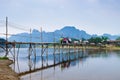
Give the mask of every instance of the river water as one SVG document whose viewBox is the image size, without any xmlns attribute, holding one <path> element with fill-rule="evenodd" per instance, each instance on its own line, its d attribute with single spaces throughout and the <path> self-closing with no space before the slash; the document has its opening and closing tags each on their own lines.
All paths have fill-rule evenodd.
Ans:
<svg viewBox="0 0 120 80">
<path fill-rule="evenodd" d="M 69 53 L 61 53 L 57 55 L 56 54 L 54 58 L 53 50 L 48 51 L 48 57 L 44 54 L 42 58 L 40 55 L 40 51 L 42 50 L 38 49 L 36 51 L 36 58 L 33 53 L 30 58 L 29 60 L 28 58 L 28 54 L 26 49 L 21 49 L 20 52 L 18 59 L 17 58 L 15 64 L 13 64 L 11 65 L 12 69 L 16 71 L 17 73 L 21 73 L 27 71 L 33 71 L 32 73 L 28 73 L 20 77 L 21 80 L 120 80 L 120 51 L 116 51 L 98 50 L 82 50 L 78 52 L 74 53 L 74 52 L 67 54 Z M 42 69 L 35 71 L 34 70 L 42 67 L 46 67 L 45 69 Z M 55 64 L 56 63 L 57 65 L 51 66 L 52 67 L 47 67 L 49 65 Z M 57 63 L 61 63 L 59 64 L 57 64 Z"/>
</svg>

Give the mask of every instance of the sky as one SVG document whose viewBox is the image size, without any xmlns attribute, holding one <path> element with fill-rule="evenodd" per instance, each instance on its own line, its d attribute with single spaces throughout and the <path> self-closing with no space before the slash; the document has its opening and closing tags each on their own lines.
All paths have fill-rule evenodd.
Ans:
<svg viewBox="0 0 120 80">
<path fill-rule="evenodd" d="M 0 0 L 0 33 L 4 33 L 5 31 L 5 19 L 6 15 L 8 17 L 8 21 L 9 33 L 14 34 L 28 31 L 29 33 L 30 28 L 32 29 L 36 29 L 40 30 L 41 26 L 46 32 L 50 32 L 61 29 L 62 28 L 65 26 L 74 26 L 78 29 L 83 30 L 90 34 L 96 34 L 101 35 L 105 33 L 108 33 L 114 35 L 120 35 L 120 0 Z M 18 27 L 19 27 L 19 29 L 15 28 Z"/>
</svg>

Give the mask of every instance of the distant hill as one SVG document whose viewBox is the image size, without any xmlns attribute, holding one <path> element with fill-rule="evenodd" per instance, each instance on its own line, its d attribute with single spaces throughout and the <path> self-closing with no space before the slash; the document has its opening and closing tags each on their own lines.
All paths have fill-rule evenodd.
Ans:
<svg viewBox="0 0 120 80">
<path fill-rule="evenodd" d="M 60 30 L 57 30 L 53 33 L 61 35 L 61 37 L 67 37 L 80 39 L 83 38 L 87 39 L 91 37 L 91 35 L 87 34 L 85 31 L 77 29 L 73 26 L 66 26 Z"/>
<path fill-rule="evenodd" d="M 6 40 L 2 38 L 0 38 L 0 47 L 5 47 L 6 45 L 5 44 Z"/>
<path fill-rule="evenodd" d="M 119 36 L 120 38 L 120 35 L 114 35 L 106 34 L 101 35 L 103 36 L 107 36 L 109 39 L 114 40 L 116 40 Z"/>
<path fill-rule="evenodd" d="M 66 37 L 80 39 L 85 38 L 83 39 L 88 39 L 93 36 L 98 36 L 96 35 L 91 35 L 82 30 L 77 29 L 73 26 L 65 26 L 65 27 L 59 30 L 57 30 L 53 32 L 47 32 L 43 31 L 42 34 L 43 39 L 42 40 L 44 42 L 50 42 L 59 41 L 59 38 L 62 37 Z M 38 30 L 34 29 L 31 34 L 31 35 L 28 33 L 24 33 L 13 35 L 9 38 L 9 41 L 26 42 L 41 42 L 41 31 L 40 33 Z M 100 36 L 103 36 L 110 37 L 108 38 L 113 40 L 117 38 L 118 37 L 120 36 L 116 35 L 113 35 L 115 36 L 108 34 L 104 34 Z"/>
</svg>

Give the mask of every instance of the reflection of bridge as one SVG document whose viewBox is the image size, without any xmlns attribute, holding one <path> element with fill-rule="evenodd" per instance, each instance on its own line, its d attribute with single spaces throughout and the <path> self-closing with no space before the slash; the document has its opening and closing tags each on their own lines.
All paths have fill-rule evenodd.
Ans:
<svg viewBox="0 0 120 80">
<path fill-rule="evenodd" d="M 27 74 L 33 73 L 33 72 L 36 72 L 41 70 L 48 69 L 48 68 L 54 67 L 54 70 L 56 66 L 61 65 L 61 69 L 70 67 L 70 66 L 73 66 L 72 64 L 74 62 L 74 67 L 76 64 L 74 61 L 79 60 L 79 61 L 81 60 L 82 61 L 88 56 L 86 53 L 83 52 L 82 53 L 68 53 L 66 54 L 66 57 L 64 55 L 61 56 L 60 54 L 56 54 L 54 55 L 54 61 L 53 64 L 50 64 L 49 66 L 47 62 L 47 65 L 43 65 L 43 64 L 46 64 L 43 62 L 43 56 L 40 57 L 42 58 L 42 61 L 41 61 L 42 63 L 41 64 L 42 64 L 42 66 L 38 68 L 32 68 L 32 65 L 29 65 L 29 70 L 28 71 L 24 71 L 24 72 L 19 72 L 19 76 L 27 75 Z M 57 58 L 59 58 L 59 61 L 57 63 L 56 60 Z M 36 66 L 36 63 L 33 63 L 33 66 Z M 29 62 L 31 62 L 31 60 L 29 59 Z M 59 55 L 57 56 L 57 55 Z M 73 54 L 73 55 L 72 54 Z M 71 55 L 72 55 L 72 56 Z M 34 58 L 35 59 L 35 58 Z M 83 59 L 83 60 L 82 60 Z"/>
</svg>

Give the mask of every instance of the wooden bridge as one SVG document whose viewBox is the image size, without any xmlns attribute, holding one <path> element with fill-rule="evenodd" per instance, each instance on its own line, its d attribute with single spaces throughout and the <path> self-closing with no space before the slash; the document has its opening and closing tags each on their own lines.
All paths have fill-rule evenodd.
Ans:
<svg viewBox="0 0 120 80">
<path fill-rule="evenodd" d="M 46 49 L 51 48 L 56 49 L 56 47 L 59 51 L 62 47 L 62 49 L 67 48 L 69 53 L 70 51 L 71 53 L 71 48 L 74 49 L 74 52 L 79 51 L 81 47 L 82 48 L 85 47 L 80 44 L 71 44 L 73 43 L 69 44 L 64 44 L 52 42 L 51 43 L 49 42 L 50 43 L 44 42 L 40 43 L 32 42 L 0 42 L 0 44 L 5 45 L 3 46 L 0 45 L 0 49 L 1 48 L 6 52 L 5 56 L 7 56 L 12 48 L 15 50 L 16 48 L 20 49 L 18 48 L 24 48 L 20 46 L 23 45 L 27 45 L 27 48 L 29 48 L 29 50 L 35 48 L 41 48 L 41 57 L 43 55 Z"/>
<path fill-rule="evenodd" d="M 83 46 L 80 44 L 74 44 L 72 43 L 68 44 L 64 44 L 53 42 L 43 42 L 42 39 L 42 33 L 41 36 L 41 42 L 14 42 L 16 41 L 12 42 L 8 41 L 8 21 L 6 16 L 6 32 L 5 37 L 6 35 L 6 40 L 2 42 L 1 40 L 0 45 L 0 49 L 2 49 L 4 51 L 3 54 L 4 52 L 3 56 L 8 56 L 10 53 L 12 56 L 12 60 L 14 61 L 14 65 L 17 61 L 18 63 L 19 53 L 20 55 L 20 51 L 21 47 L 22 49 L 24 44 L 26 46 L 24 46 L 25 48 L 29 49 L 28 50 L 27 54 L 28 53 L 27 59 L 30 61 L 31 60 L 31 56 L 34 55 L 34 59 L 36 59 L 36 55 L 37 54 L 36 52 L 36 48 L 39 49 L 40 49 L 39 55 L 40 54 L 42 56 L 40 56 L 42 60 L 41 64 L 42 62 L 42 66 L 39 68 L 35 69 L 31 69 L 31 65 L 29 71 L 21 72 L 19 70 L 19 75 L 27 74 L 31 72 L 34 72 L 38 70 L 44 69 L 58 65 L 64 63 L 76 60 L 77 59 L 83 57 L 83 56 L 84 55 L 80 56 L 76 56 L 73 60 L 72 58 L 71 60 L 70 53 L 77 53 L 77 55 L 80 55 L 78 52 L 85 48 L 85 46 Z M 48 56 L 49 52 L 48 49 L 49 49 L 52 48 L 53 50 L 52 54 L 53 53 L 54 60 L 52 65 L 48 65 L 48 63 L 47 64 L 47 66 L 44 66 L 43 63 L 44 65 L 43 58 L 43 54 L 46 58 L 46 61 L 48 62 Z M 56 62 L 56 58 L 59 59 L 59 62 Z M 68 56 L 63 55 L 65 54 Z M 31 34 L 31 29 L 30 32 Z M 31 39 L 31 36 L 30 37 Z M 61 55 L 62 53 L 62 56 Z M 65 57 L 67 58 L 64 58 Z M 61 59 L 62 58 L 62 61 Z"/>
<path fill-rule="evenodd" d="M 53 42 L 43 42 L 42 36 L 43 38 L 42 32 L 42 27 L 41 30 L 40 40 L 41 38 L 40 42 L 32 42 L 31 39 L 32 39 L 31 34 L 31 28 L 30 31 L 30 36 L 25 36 L 30 38 L 30 41 L 28 42 L 17 42 L 19 41 L 15 42 L 16 41 L 11 42 L 8 40 L 8 36 L 11 35 L 13 35 L 8 33 L 9 32 L 8 29 L 8 17 L 6 17 L 6 22 L 5 20 L 6 25 L 5 26 L 5 30 L 6 32 L 2 34 L 1 32 L 0 35 L 5 35 L 6 39 L 6 40 L 0 42 L 0 48 L 1 48 L 7 53 L 3 56 L 7 56 L 9 53 L 10 51 L 11 53 L 11 49 L 14 49 L 14 53 L 15 51 L 16 46 L 18 49 L 18 51 L 20 47 L 21 49 L 21 45 L 28 45 L 26 46 L 30 49 L 29 50 L 34 48 L 39 47 L 43 50 L 41 50 L 41 55 L 43 55 L 45 51 L 48 47 L 51 47 L 55 49 L 57 46 L 60 50 L 60 48 L 64 48 L 65 47 L 69 49 L 69 53 L 71 49 L 69 48 L 74 48 L 74 50 L 75 50 L 81 46 L 81 44 L 71 44 L 73 43 L 69 44 L 64 44 Z M 18 28 L 16 29 L 20 29 L 22 28 Z"/>
<path fill-rule="evenodd" d="M 31 72 L 35 72 L 39 70 L 46 69 L 52 67 L 54 67 L 61 64 L 68 63 L 72 61 L 76 60 L 80 58 L 86 57 L 85 55 L 84 57 L 84 52 L 82 52 L 82 54 L 81 56 L 79 52 L 81 51 L 84 51 L 82 50 L 86 47 L 85 46 L 81 46 L 81 44 L 68 44 L 52 43 L 48 43 L 44 42 L 46 43 L 42 42 L 44 43 L 27 42 L 6 42 L 5 44 L 6 46 L 2 49 L 4 49 L 6 54 L 4 55 L 6 56 L 10 54 L 12 54 L 13 58 L 12 56 L 12 60 L 14 61 L 14 65 L 17 61 L 18 63 L 18 60 L 20 52 L 20 48 L 22 48 L 21 44 L 22 45 L 27 45 L 28 52 L 26 53 L 28 53 L 28 57 L 26 58 L 30 61 L 28 62 L 31 62 L 31 58 L 33 54 L 34 56 L 34 60 L 35 60 L 37 56 L 35 55 L 39 54 L 42 56 L 40 56 L 42 60 L 41 61 L 41 65 L 43 65 L 39 68 L 37 68 L 31 69 L 31 66 L 29 66 L 30 68 L 29 70 L 24 72 L 20 72 L 20 71 L 18 72 L 20 76 L 31 73 Z M 48 49 L 49 49 L 52 48 L 53 50 L 52 54 L 53 56 L 53 64 L 50 64 L 49 66 L 48 61 L 48 57 L 49 53 Z M 43 57 L 46 57 L 46 59 L 45 59 L 47 63 L 47 64 L 45 67 L 44 64 L 45 64 L 44 61 Z M 38 50 L 39 48 L 41 52 L 37 53 L 36 52 L 36 47 Z M 71 58 L 71 54 L 72 54 L 76 57 L 72 58 Z"/>
</svg>

